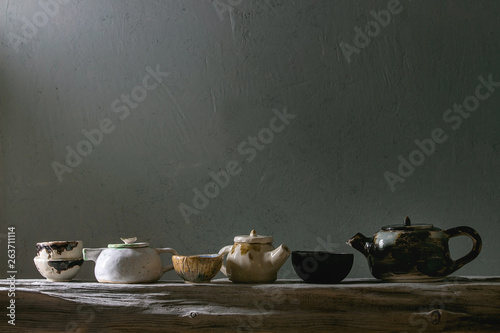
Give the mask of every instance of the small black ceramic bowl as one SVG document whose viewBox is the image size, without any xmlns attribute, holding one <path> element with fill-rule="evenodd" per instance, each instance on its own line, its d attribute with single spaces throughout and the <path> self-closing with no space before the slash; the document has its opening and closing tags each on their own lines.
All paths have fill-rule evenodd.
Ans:
<svg viewBox="0 0 500 333">
<path fill-rule="evenodd" d="M 341 282 L 349 273 L 352 267 L 354 256 L 350 253 L 337 253 L 321 251 L 292 251 L 292 264 L 295 271 L 301 279 L 308 283 L 316 283 L 331 284 Z"/>
</svg>

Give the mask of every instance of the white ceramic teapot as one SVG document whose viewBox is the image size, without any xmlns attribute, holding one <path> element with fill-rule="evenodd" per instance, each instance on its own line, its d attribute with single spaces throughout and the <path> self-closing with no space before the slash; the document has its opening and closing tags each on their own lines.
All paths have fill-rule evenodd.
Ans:
<svg viewBox="0 0 500 333">
<path fill-rule="evenodd" d="M 227 254 L 226 263 L 222 265 L 221 272 L 234 282 L 255 283 L 267 283 L 274 282 L 277 278 L 277 273 L 280 268 L 286 261 L 290 254 L 289 248 L 284 244 L 275 249 L 272 244 L 273 238 L 270 236 L 257 235 L 254 229 L 249 235 L 241 235 L 234 238 L 234 245 L 230 245 L 226 246 L 219 251 L 219 254 Z"/>
<path fill-rule="evenodd" d="M 162 267 L 161 259 L 159 254 L 167 252 L 177 256 L 177 250 L 170 248 L 151 248 L 148 243 L 135 243 L 136 239 L 135 238 L 122 239 L 125 244 L 109 244 L 107 248 L 83 248 L 83 257 L 85 261 L 95 261 L 95 268 L 94 272 L 97 280 L 102 283 L 150 283 L 158 281 L 165 272 L 173 269 L 173 265 Z"/>
</svg>

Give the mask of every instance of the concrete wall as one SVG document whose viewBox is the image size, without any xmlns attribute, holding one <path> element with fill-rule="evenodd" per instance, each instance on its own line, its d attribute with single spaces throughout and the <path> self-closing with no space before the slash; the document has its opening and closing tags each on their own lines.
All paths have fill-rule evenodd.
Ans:
<svg viewBox="0 0 500 333">
<path fill-rule="evenodd" d="M 5 1 L 0 1 L 0 129 L 1 241 L 5 246 L 7 226 L 16 226 L 17 278 L 39 278 L 32 261 L 37 241 L 82 239 L 87 247 L 100 247 L 134 235 L 156 247 L 173 247 L 183 254 L 212 253 L 231 243 L 234 236 L 255 230 L 293 248 L 355 252 L 344 243 L 358 231 L 372 236 L 383 225 L 401 223 L 406 214 L 416 223 L 432 223 L 444 229 L 460 225 L 472 226 L 482 235 L 484 243 L 482 255 L 457 273 L 461 275 L 499 275 L 500 176 L 499 85 L 480 81 L 500 81 L 500 26 L 498 1 L 366 1 L 204 0 L 168 1 Z M 351 277 L 370 277 L 365 259 L 357 252 Z M 453 258 L 466 254 L 472 243 L 465 238 L 452 241 Z M 85 264 L 79 277 L 93 280 L 93 263 Z M 287 261 L 280 277 L 296 277 Z M 417 139 L 427 144 L 427 154 L 418 153 Z M 219 187 L 213 187 L 211 173 L 219 175 Z M 6 256 L 2 255 L 1 270 L 6 271 Z M 194 194 L 207 188 L 209 197 Z M 163 278 L 178 279 L 171 271 Z"/>
</svg>

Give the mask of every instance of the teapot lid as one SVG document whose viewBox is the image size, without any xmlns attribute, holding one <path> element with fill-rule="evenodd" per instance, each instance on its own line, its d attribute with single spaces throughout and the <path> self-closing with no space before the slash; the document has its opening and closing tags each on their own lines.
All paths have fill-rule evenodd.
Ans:
<svg viewBox="0 0 500 333">
<path fill-rule="evenodd" d="M 234 237 L 234 242 L 237 243 L 257 243 L 262 244 L 271 243 L 273 242 L 273 238 L 272 236 L 268 236 L 258 235 L 257 234 L 255 230 L 252 230 L 249 235 L 241 235 Z"/>
<path fill-rule="evenodd" d="M 149 247 L 149 243 L 145 242 L 142 242 L 136 243 L 137 237 L 133 237 L 131 238 L 119 238 L 125 243 L 121 244 L 108 244 L 108 248 L 138 248 Z"/>
<path fill-rule="evenodd" d="M 412 225 L 410 219 L 407 215 L 404 220 L 403 225 L 397 224 L 399 225 L 389 225 L 382 227 L 382 230 L 386 231 L 399 230 L 407 231 L 418 230 L 423 230 L 432 229 L 434 225 L 430 224 L 418 224 Z"/>
</svg>

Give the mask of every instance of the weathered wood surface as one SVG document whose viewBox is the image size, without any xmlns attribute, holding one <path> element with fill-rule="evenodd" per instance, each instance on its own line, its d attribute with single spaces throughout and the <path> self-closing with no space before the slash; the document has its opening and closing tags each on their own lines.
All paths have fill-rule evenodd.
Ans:
<svg viewBox="0 0 500 333">
<path fill-rule="evenodd" d="M 216 280 L 212 283 L 195 285 L 178 282 L 160 282 L 153 284 L 131 285 L 115 285 L 86 282 L 53 283 L 42 280 L 16 280 L 16 327 L 8 325 L 5 306 L 0 332 L 182 332 L 186 331 L 207 332 L 428 332 L 444 331 L 455 332 L 484 331 L 500 332 L 500 277 L 451 277 L 444 282 L 419 284 L 383 283 L 369 279 L 349 279 L 338 285 L 312 285 L 293 280 L 279 281 L 273 284 L 257 285 L 235 284 L 225 280 Z M 8 305 L 9 299 L 7 295 L 8 283 L 3 279 L 0 284 L 1 304 Z"/>
</svg>

